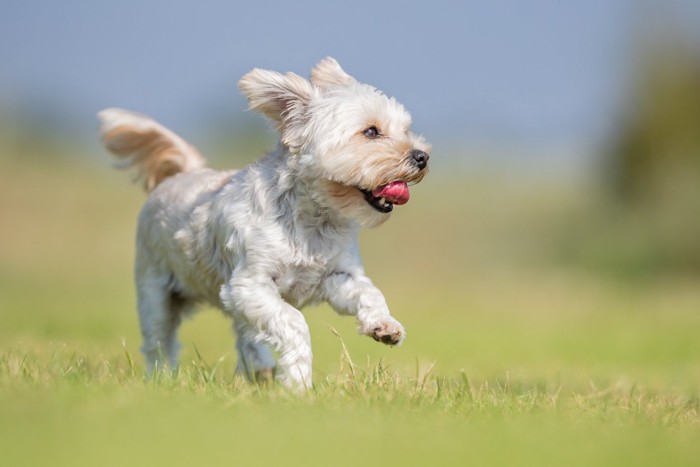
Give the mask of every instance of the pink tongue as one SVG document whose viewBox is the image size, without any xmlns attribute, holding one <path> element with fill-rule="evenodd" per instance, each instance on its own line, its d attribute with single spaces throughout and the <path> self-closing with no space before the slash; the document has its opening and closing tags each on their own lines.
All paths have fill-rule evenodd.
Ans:
<svg viewBox="0 0 700 467">
<path fill-rule="evenodd" d="M 407 183 L 403 181 L 396 181 L 378 188 L 372 191 L 372 195 L 379 198 L 385 198 L 385 200 L 393 204 L 402 205 L 408 202 L 410 195 Z"/>
</svg>

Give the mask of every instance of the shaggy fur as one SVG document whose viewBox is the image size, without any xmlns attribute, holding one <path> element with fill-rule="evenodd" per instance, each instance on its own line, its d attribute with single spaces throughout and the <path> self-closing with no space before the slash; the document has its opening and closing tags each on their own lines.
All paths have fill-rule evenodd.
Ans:
<svg viewBox="0 0 700 467">
<path fill-rule="evenodd" d="M 364 274 L 359 255 L 357 238 L 361 225 L 376 226 L 387 220 L 394 205 L 408 201 L 407 183 L 419 182 L 426 173 L 430 145 L 410 131 L 411 117 L 397 101 L 346 74 L 335 60 L 327 57 L 312 70 L 310 81 L 296 75 L 256 69 L 243 77 L 238 84 L 254 110 L 262 112 L 275 123 L 281 135 L 278 148 L 243 170 L 223 172 L 205 168 L 203 158 L 192 146 L 148 117 L 116 108 L 99 112 L 104 145 L 129 165 L 134 166 L 150 194 L 139 216 L 135 273 L 144 352 L 149 370 L 164 364 L 177 366 L 177 331 L 182 319 L 198 302 L 207 301 L 233 318 L 239 356 L 239 370 L 249 377 L 274 374 L 280 383 L 297 390 L 311 387 L 312 354 L 308 327 L 299 309 L 308 304 L 327 301 L 338 313 L 355 316 L 360 332 L 388 345 L 399 345 L 406 335 L 403 326 L 391 316 L 383 295 Z"/>
</svg>

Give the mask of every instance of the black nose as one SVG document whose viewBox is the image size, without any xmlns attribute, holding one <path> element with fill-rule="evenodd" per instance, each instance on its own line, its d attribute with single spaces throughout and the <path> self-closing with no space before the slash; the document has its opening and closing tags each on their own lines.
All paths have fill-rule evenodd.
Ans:
<svg viewBox="0 0 700 467">
<path fill-rule="evenodd" d="M 429 155 L 425 152 L 420 150 L 415 149 L 411 150 L 409 155 L 418 168 L 422 170 L 427 167 L 427 163 L 429 159 Z"/>
</svg>

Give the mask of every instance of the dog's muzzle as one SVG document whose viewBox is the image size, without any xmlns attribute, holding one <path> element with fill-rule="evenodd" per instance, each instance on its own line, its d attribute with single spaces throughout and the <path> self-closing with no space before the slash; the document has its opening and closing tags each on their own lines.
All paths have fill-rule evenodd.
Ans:
<svg viewBox="0 0 700 467">
<path fill-rule="evenodd" d="M 363 194 L 368 204 L 381 213 L 388 213 L 392 211 L 394 205 L 402 205 L 407 203 L 410 197 L 410 194 L 407 182 L 402 180 L 398 180 L 371 190 L 358 188 Z M 430 156 L 424 151 L 417 149 L 413 149 L 408 154 L 408 159 L 420 172 L 427 168 L 428 161 Z"/>
</svg>

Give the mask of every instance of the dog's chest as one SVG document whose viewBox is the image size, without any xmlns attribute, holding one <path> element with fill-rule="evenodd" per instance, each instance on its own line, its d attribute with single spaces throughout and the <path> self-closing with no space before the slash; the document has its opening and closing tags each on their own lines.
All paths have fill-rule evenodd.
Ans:
<svg viewBox="0 0 700 467">
<path fill-rule="evenodd" d="M 301 307 L 306 303 L 314 299 L 322 282 L 328 276 L 329 272 L 332 268 L 333 261 L 327 257 L 319 256 L 303 257 L 289 258 L 283 263 L 279 269 L 279 273 L 274 279 L 278 287 L 281 296 L 289 303 L 296 307 Z"/>
<path fill-rule="evenodd" d="M 309 303 L 315 303 L 320 299 L 322 282 L 337 269 L 342 253 L 352 246 L 353 237 L 346 232 L 329 228 L 322 229 L 317 226 L 322 225 L 320 220 L 314 223 L 307 223 L 306 228 L 288 228 L 283 235 L 286 241 L 270 242 L 275 254 L 276 262 L 273 277 L 281 297 L 295 307 L 300 308 Z M 309 224 L 315 224 L 315 228 L 309 228 Z"/>
</svg>

